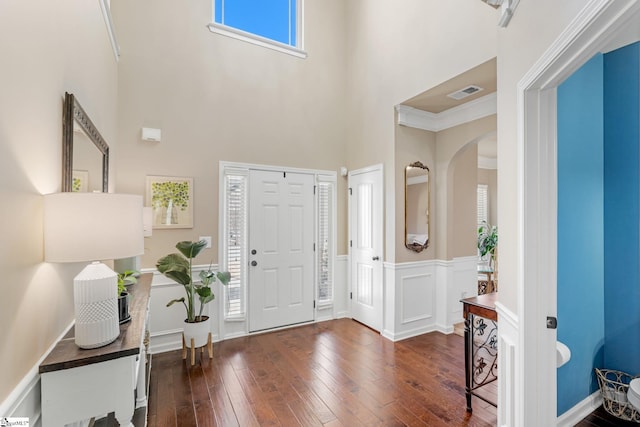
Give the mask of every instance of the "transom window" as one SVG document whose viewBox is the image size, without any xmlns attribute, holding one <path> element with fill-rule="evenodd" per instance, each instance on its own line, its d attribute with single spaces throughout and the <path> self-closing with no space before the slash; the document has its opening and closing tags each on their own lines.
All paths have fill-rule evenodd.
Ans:
<svg viewBox="0 0 640 427">
<path fill-rule="evenodd" d="M 302 51 L 301 34 L 301 9 L 303 0 L 214 0 L 214 22 L 209 25 L 210 31 L 302 57 L 307 55 Z"/>
</svg>

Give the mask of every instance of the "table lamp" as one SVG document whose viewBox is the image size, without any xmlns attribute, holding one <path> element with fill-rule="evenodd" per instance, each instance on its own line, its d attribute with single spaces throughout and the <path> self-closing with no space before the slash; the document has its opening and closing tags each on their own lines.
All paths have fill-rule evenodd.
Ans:
<svg viewBox="0 0 640 427">
<path fill-rule="evenodd" d="M 117 273 L 99 261 L 143 255 L 144 249 L 143 240 L 142 197 L 137 195 L 106 193 L 81 193 L 67 192 L 44 195 L 44 242 L 45 262 L 83 262 L 92 261 L 74 278 L 75 338 L 75 344 L 86 349 L 101 347 L 114 341 L 119 335 L 119 326 L 117 300 Z"/>
</svg>

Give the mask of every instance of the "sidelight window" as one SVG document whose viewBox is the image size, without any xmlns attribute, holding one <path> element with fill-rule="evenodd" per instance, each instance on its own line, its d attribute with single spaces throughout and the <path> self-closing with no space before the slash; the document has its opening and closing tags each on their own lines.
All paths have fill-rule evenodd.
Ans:
<svg viewBox="0 0 640 427">
<path fill-rule="evenodd" d="M 247 247 L 247 221 L 248 215 L 247 192 L 247 171 L 230 169 L 226 169 L 224 175 L 224 247 L 223 262 L 225 269 L 231 273 L 231 279 L 224 291 L 224 318 L 227 320 L 244 318 L 246 311 L 246 300 L 245 296 L 247 272 L 245 268 Z"/>
</svg>

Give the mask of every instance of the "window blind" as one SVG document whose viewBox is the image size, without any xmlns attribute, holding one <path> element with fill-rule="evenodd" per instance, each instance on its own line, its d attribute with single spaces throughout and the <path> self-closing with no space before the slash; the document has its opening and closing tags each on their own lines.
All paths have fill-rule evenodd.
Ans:
<svg viewBox="0 0 640 427">
<path fill-rule="evenodd" d="M 477 189 L 477 223 L 479 227 L 483 222 L 488 222 L 488 186 L 485 184 L 478 184 Z"/>
<path fill-rule="evenodd" d="M 333 259 L 332 252 L 333 230 L 334 225 L 332 219 L 333 190 L 334 184 L 331 182 L 319 182 L 317 187 L 318 191 L 317 197 L 318 215 L 317 234 L 318 232 L 317 265 L 317 300 L 319 305 L 331 303 L 333 300 Z"/>
<path fill-rule="evenodd" d="M 225 201 L 226 205 L 225 214 L 225 252 L 226 268 L 231 274 L 231 280 L 225 288 L 225 319 L 244 317 L 246 304 L 244 295 L 246 287 L 246 271 L 244 267 L 247 250 L 247 220 L 248 216 L 247 205 L 247 176 L 243 174 L 226 174 L 225 179 Z"/>
</svg>

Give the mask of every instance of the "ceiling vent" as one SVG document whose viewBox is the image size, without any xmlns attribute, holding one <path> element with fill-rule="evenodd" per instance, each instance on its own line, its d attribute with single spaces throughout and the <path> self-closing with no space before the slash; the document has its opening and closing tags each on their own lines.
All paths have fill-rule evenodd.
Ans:
<svg viewBox="0 0 640 427">
<path fill-rule="evenodd" d="M 456 100 L 460 100 L 481 91 L 485 89 L 475 85 L 470 85 L 468 86 L 455 92 L 448 94 L 447 96 Z"/>
</svg>

